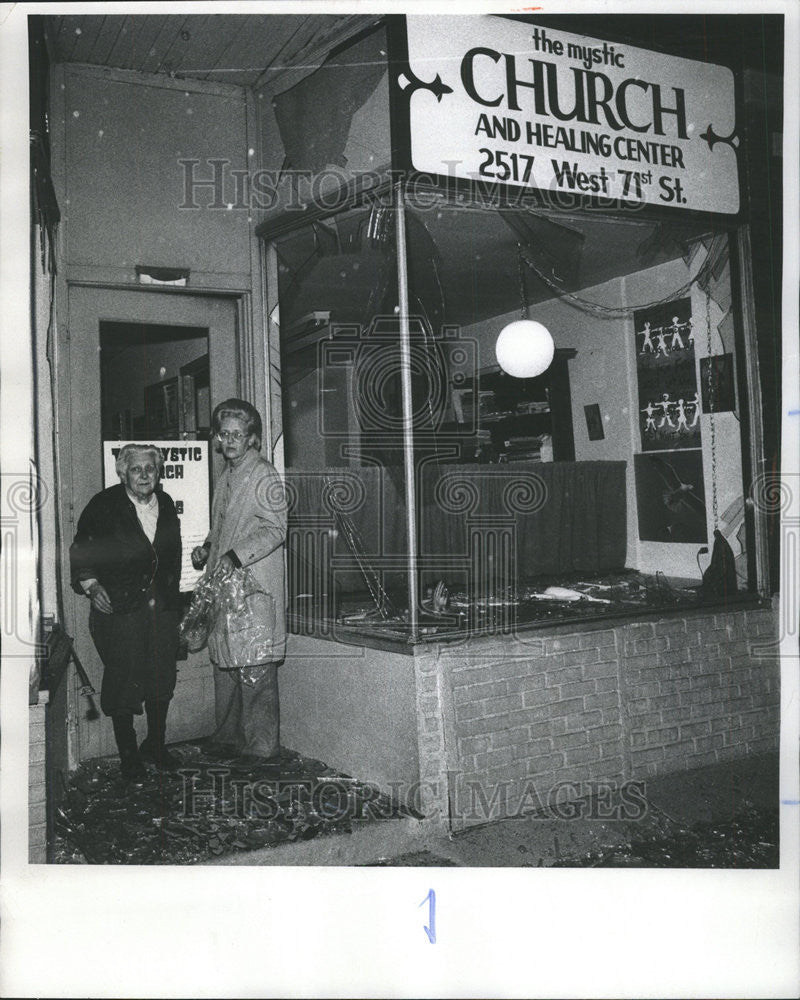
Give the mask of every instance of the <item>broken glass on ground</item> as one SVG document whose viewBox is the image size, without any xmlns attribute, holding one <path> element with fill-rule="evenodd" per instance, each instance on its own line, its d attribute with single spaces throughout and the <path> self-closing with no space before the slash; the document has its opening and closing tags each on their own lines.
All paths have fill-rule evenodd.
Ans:
<svg viewBox="0 0 800 1000">
<path fill-rule="evenodd" d="M 70 778 L 64 798 L 55 815 L 54 862 L 101 864 L 196 864 L 226 855 L 351 831 L 360 824 L 408 815 L 374 786 L 339 773 L 318 760 L 283 749 L 279 761 L 246 762 L 205 749 L 201 743 L 187 743 L 170 748 L 182 761 L 174 773 L 148 769 L 148 780 L 140 787 L 123 780 L 115 757 L 84 762 Z"/>
</svg>

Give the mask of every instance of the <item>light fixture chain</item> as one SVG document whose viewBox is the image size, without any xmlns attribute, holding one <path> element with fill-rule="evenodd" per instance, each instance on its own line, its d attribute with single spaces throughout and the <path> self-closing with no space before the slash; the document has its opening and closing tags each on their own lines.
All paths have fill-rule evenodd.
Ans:
<svg viewBox="0 0 800 1000">
<path fill-rule="evenodd" d="M 714 530 L 718 528 L 717 462 L 714 412 L 716 404 L 713 392 L 713 373 L 711 317 L 711 280 L 712 276 L 709 272 L 706 279 L 705 290 L 707 349 L 707 381 L 709 412 L 709 424 L 711 444 L 712 492 L 712 515 Z"/>
<path fill-rule="evenodd" d="M 521 243 L 517 242 L 518 258 L 518 267 L 519 287 L 521 307 L 521 319 L 525 320 L 529 318 L 526 283 L 525 282 L 525 260 Z"/>
</svg>

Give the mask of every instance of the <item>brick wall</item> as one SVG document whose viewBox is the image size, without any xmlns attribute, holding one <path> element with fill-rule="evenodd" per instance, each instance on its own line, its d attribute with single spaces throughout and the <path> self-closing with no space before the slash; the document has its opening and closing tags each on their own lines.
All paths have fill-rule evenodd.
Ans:
<svg viewBox="0 0 800 1000">
<path fill-rule="evenodd" d="M 777 623 L 771 609 L 756 609 L 735 613 L 710 615 L 629 625 L 620 630 L 621 674 L 621 691 L 632 778 L 642 778 L 685 768 L 698 767 L 753 753 L 777 750 L 780 717 L 778 659 L 751 656 L 751 646 L 777 639 Z"/>
<path fill-rule="evenodd" d="M 619 624 L 597 630 L 489 640 L 433 649 L 417 656 L 421 779 L 435 784 L 428 789 L 427 808 L 449 809 L 456 828 L 546 803 L 553 787 L 596 781 L 637 780 L 778 748 L 779 725 L 779 671 L 776 656 L 753 657 L 750 646 L 777 638 L 777 614 L 767 607 L 720 614 L 693 614 Z"/>
<path fill-rule="evenodd" d="M 40 704 L 29 706 L 29 784 L 28 803 L 29 825 L 29 863 L 45 863 L 47 855 L 46 834 L 46 796 L 45 729 L 46 693 L 40 693 Z"/>
</svg>

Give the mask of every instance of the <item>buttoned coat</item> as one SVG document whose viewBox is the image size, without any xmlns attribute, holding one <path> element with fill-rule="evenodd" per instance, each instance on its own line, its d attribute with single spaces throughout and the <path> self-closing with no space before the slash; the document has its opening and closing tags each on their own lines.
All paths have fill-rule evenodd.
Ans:
<svg viewBox="0 0 800 1000">
<path fill-rule="evenodd" d="M 212 507 L 208 567 L 212 572 L 221 557 L 230 551 L 234 553 L 242 567 L 248 567 L 261 589 L 273 597 L 275 604 L 275 631 L 272 663 L 284 659 L 286 638 L 285 611 L 284 553 L 287 519 L 285 493 L 282 482 L 275 468 L 254 449 L 249 449 L 240 465 L 234 468 L 226 466 L 217 480 Z M 232 665 L 221 662 L 225 656 L 210 645 L 213 659 L 224 669 L 230 669 Z"/>
<path fill-rule="evenodd" d="M 158 488 L 155 493 L 159 509 L 156 534 L 151 544 L 140 525 L 134 504 L 121 482 L 94 495 L 80 516 L 74 541 L 70 549 L 71 583 L 76 593 L 83 595 L 81 580 L 96 579 L 105 587 L 115 613 L 128 612 L 146 604 L 149 596 L 148 588 L 152 585 L 167 609 L 176 610 L 179 606 L 179 585 L 181 566 L 180 524 L 172 498 Z"/>
</svg>

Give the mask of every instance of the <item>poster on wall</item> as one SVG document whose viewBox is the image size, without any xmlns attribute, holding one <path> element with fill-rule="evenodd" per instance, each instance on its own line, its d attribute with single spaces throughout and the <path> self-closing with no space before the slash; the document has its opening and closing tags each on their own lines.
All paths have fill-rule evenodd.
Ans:
<svg viewBox="0 0 800 1000">
<path fill-rule="evenodd" d="M 209 441 L 158 441 L 164 460 L 164 471 L 161 481 L 161 488 L 174 500 L 181 525 L 182 554 L 180 590 L 186 592 L 193 590 L 203 571 L 194 570 L 191 563 L 191 550 L 206 539 L 209 529 Z M 119 480 L 115 467 L 116 459 L 120 449 L 130 441 L 103 441 L 104 487 L 115 485 Z"/>
<path fill-rule="evenodd" d="M 639 422 L 643 452 L 701 447 L 700 423 L 701 401 L 698 391 L 695 363 L 694 334 L 691 311 L 691 301 L 689 297 L 635 311 L 634 316 L 638 384 Z"/>
<path fill-rule="evenodd" d="M 703 474 L 702 451 L 699 449 L 658 454 L 634 454 L 639 536 L 641 541 L 666 542 L 703 543 L 707 542 L 707 522 Z"/>
</svg>

